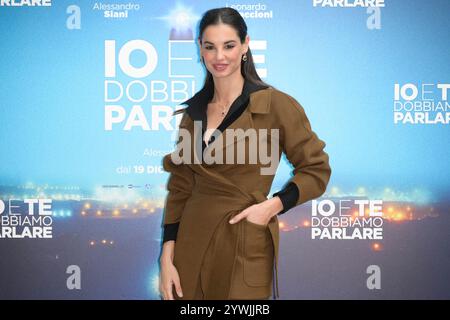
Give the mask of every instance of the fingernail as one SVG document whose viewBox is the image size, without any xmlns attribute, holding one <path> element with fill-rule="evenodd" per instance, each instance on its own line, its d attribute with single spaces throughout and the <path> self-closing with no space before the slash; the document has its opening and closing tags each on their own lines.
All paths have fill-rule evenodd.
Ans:
<svg viewBox="0 0 450 320">
<path fill-rule="evenodd" d="M 233 223 L 235 222 L 234 219 L 232 219 L 228 222 Z"/>
<path fill-rule="evenodd" d="M 182 297 L 183 297 L 183 295 L 180 291 L 179 296 Z"/>
</svg>

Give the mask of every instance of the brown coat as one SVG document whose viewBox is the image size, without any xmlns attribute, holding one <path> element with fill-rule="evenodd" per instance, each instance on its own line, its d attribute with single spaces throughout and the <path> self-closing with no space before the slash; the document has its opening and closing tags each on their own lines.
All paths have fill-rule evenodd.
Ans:
<svg viewBox="0 0 450 320">
<path fill-rule="evenodd" d="M 197 164 L 192 161 L 187 164 L 176 165 L 169 154 L 163 158 L 163 169 L 170 173 L 167 188 L 169 192 L 166 200 L 164 224 L 180 222 L 175 246 L 174 263 L 179 273 L 183 292 L 183 299 L 195 299 L 200 280 L 205 299 L 229 299 L 232 284 L 238 272 L 248 288 L 264 288 L 253 295 L 250 290 L 246 298 L 259 298 L 258 293 L 266 297 L 271 284 L 273 261 L 277 273 L 279 242 L 279 228 L 277 215 L 273 217 L 267 226 L 254 224 L 245 219 L 236 224 L 228 224 L 230 218 L 253 204 L 265 201 L 270 190 L 274 175 L 262 175 L 260 169 L 269 165 L 259 163 L 255 164 Z M 302 106 L 292 97 L 274 88 L 269 88 L 251 93 L 248 107 L 227 129 L 268 128 L 279 128 L 279 141 L 278 160 L 284 151 L 287 158 L 294 167 L 292 181 L 298 186 L 299 194 L 298 205 L 320 196 L 325 192 L 331 173 L 328 154 L 324 151 L 325 143 L 312 131 L 311 126 Z M 192 135 L 194 144 L 194 121 L 184 112 L 179 128 L 186 128 Z M 208 148 L 219 142 L 224 149 L 235 147 L 238 141 L 227 141 L 224 133 L 220 139 L 216 139 Z M 270 247 L 264 242 L 264 229 L 268 230 Z M 266 140 L 270 152 L 271 139 Z M 237 271 L 237 265 L 242 265 L 242 270 Z M 211 248 L 213 242 L 215 247 Z"/>
</svg>

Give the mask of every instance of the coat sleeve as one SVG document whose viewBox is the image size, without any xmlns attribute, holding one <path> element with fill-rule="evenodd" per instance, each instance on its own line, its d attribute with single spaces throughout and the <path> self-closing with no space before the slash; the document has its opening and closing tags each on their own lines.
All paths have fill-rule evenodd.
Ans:
<svg viewBox="0 0 450 320">
<path fill-rule="evenodd" d="M 329 164 L 329 156 L 324 150 L 326 143 L 319 139 L 317 135 L 312 129 L 303 107 L 294 98 L 287 94 L 277 90 L 272 95 L 272 105 L 279 130 L 280 144 L 288 160 L 293 166 L 293 176 L 289 182 L 295 183 L 299 192 L 299 196 L 296 202 L 295 206 L 299 205 L 322 195 L 325 191 L 331 175 L 331 168 Z"/>
<path fill-rule="evenodd" d="M 165 171 L 170 173 L 166 187 L 168 191 L 166 199 L 164 217 L 163 222 L 164 226 L 179 222 L 186 202 L 191 195 L 191 191 L 194 184 L 194 174 L 191 168 L 187 165 L 183 163 L 179 164 L 175 164 L 172 160 L 171 153 L 163 156 L 163 168 Z M 188 116 L 185 112 L 181 121 L 182 124 Z M 180 137 L 178 133 L 178 138 L 177 145 L 180 141 Z"/>
<path fill-rule="evenodd" d="M 292 182 L 289 182 L 288 185 L 281 190 L 273 194 L 273 198 L 274 197 L 278 196 L 280 199 L 283 205 L 283 207 L 282 211 L 278 212 L 278 216 L 279 215 L 283 214 L 288 211 L 292 208 L 295 207 L 299 197 L 299 193 L 298 188 L 296 184 Z"/>
</svg>

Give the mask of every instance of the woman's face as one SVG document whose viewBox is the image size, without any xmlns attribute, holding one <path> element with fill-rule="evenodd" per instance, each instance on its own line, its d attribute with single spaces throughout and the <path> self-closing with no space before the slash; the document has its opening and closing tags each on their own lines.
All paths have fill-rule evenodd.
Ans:
<svg viewBox="0 0 450 320">
<path fill-rule="evenodd" d="M 248 50 L 249 37 L 247 36 L 243 45 L 241 43 L 236 30 L 228 25 L 222 23 L 217 25 L 211 25 L 206 28 L 203 33 L 202 42 L 198 41 L 204 61 L 206 67 L 214 77 L 227 77 L 236 72 L 240 73 L 240 70 L 242 57 Z"/>
</svg>

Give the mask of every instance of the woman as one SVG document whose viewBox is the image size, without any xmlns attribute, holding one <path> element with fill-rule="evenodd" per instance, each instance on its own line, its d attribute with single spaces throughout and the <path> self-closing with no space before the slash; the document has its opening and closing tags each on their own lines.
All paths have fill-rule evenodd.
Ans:
<svg viewBox="0 0 450 320">
<path fill-rule="evenodd" d="M 324 193 L 331 174 L 327 153 L 323 151 L 325 144 L 313 131 L 301 105 L 290 96 L 264 83 L 257 75 L 250 50 L 246 24 L 240 14 L 232 8 L 220 8 L 207 11 L 201 19 L 198 42 L 203 63 L 207 71 L 204 87 L 185 103 L 189 107 L 176 111 L 184 113 L 179 126 L 178 159 L 174 153 L 164 156 L 163 167 L 170 175 L 167 186 L 168 192 L 164 220 L 164 239 L 160 262 L 160 289 L 163 299 L 268 299 L 272 293 L 271 281 L 275 282 L 278 294 L 277 270 L 279 237 L 279 229 L 277 215 Z M 259 143 L 264 142 L 278 162 L 283 151 L 294 167 L 294 175 L 285 188 L 267 199 L 276 170 L 264 171 L 267 161 L 249 162 L 255 153 L 250 138 L 236 136 L 231 138 L 224 133 L 232 130 L 242 132 L 254 132 Z M 231 153 L 226 162 L 207 163 L 199 160 L 206 153 L 224 159 L 223 153 Z M 245 147 L 237 155 L 231 152 L 239 143 Z M 197 138 L 201 138 L 201 149 L 196 147 Z M 239 157 L 244 163 L 236 161 Z M 264 135 L 270 129 L 270 135 Z M 183 159 L 180 163 L 180 153 Z"/>
</svg>

